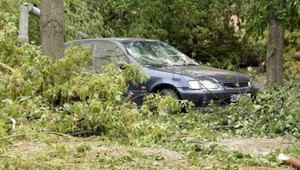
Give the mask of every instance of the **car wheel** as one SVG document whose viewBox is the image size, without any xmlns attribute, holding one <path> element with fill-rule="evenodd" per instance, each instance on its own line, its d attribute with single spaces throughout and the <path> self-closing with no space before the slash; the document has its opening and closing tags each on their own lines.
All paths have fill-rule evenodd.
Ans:
<svg viewBox="0 0 300 170">
<path fill-rule="evenodd" d="M 175 91 L 171 89 L 164 89 L 160 91 L 161 95 L 169 96 L 174 98 L 179 99 L 178 95 L 177 95 L 176 91 Z M 167 106 L 162 110 L 166 110 L 164 111 L 169 112 L 167 111 L 171 109 Z M 172 111 L 171 114 L 175 114 L 177 113 L 176 111 Z M 185 108 L 182 108 L 181 112 L 185 112 Z"/>
<path fill-rule="evenodd" d="M 171 89 L 164 89 L 160 91 L 161 94 L 167 96 L 174 97 L 172 98 L 177 98 L 178 100 L 178 97 L 175 91 Z"/>
</svg>

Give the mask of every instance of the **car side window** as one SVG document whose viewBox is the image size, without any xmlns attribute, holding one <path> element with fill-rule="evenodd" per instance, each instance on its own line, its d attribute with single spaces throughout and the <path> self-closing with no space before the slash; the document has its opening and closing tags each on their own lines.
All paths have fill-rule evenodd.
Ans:
<svg viewBox="0 0 300 170">
<path fill-rule="evenodd" d="M 92 42 L 87 42 L 89 43 L 84 42 L 86 43 L 77 43 L 69 44 L 66 48 L 66 49 L 70 48 L 71 45 L 73 45 L 85 47 L 91 49 L 92 49 L 92 44 L 93 46 Z"/>
<path fill-rule="evenodd" d="M 69 49 L 71 46 L 80 46 L 86 48 L 84 49 L 89 49 L 92 54 L 92 49 L 93 43 L 91 42 L 83 42 L 75 43 L 77 42 L 70 44 L 69 43 L 66 47 L 65 45 L 65 50 Z M 86 64 L 88 65 L 84 65 L 88 68 L 89 68 L 91 64 L 91 61 L 88 61 L 90 62 Z"/>
<path fill-rule="evenodd" d="M 92 47 L 92 43 L 84 43 L 80 44 L 81 46 L 86 47 L 90 47 L 91 48 Z"/>
<path fill-rule="evenodd" d="M 117 45 L 107 42 L 96 42 L 94 46 L 93 53 L 93 65 L 95 69 L 98 69 L 102 66 L 108 63 L 117 63 L 121 62 L 126 63 L 124 62 L 129 63 L 129 59 Z"/>
</svg>

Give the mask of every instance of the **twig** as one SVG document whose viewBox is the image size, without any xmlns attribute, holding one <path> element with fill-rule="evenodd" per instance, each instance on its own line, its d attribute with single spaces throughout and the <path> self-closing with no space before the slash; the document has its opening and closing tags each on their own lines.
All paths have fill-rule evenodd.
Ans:
<svg viewBox="0 0 300 170">
<path fill-rule="evenodd" d="M 89 135 L 100 135 L 100 133 L 99 132 L 89 131 L 81 131 L 77 132 L 69 132 L 70 134 L 70 136 L 74 136 Z"/>
<path fill-rule="evenodd" d="M 242 127 L 244 126 L 240 125 L 238 126 L 221 126 L 213 127 L 212 130 L 216 130 L 225 129 L 237 129 Z"/>
<path fill-rule="evenodd" d="M 2 140 L 18 137 L 27 136 L 31 136 L 45 134 L 52 134 L 60 136 L 64 136 L 71 137 L 71 136 L 66 134 L 55 132 L 43 132 L 39 133 L 27 134 L 21 134 L 15 135 L 5 136 L 1 138 L 0 139 L 1 140 Z"/>
<path fill-rule="evenodd" d="M 84 120 L 84 117 L 83 117 L 78 120 L 76 120 L 74 124 L 75 124 L 75 126 L 79 127 Z"/>
<path fill-rule="evenodd" d="M 133 93 L 130 91 L 125 100 L 125 104 L 126 103 L 130 102 L 133 96 Z"/>
<path fill-rule="evenodd" d="M 13 72 L 16 71 L 14 69 L 5 64 L 1 62 L 0 61 L 0 65 L 5 68 Z"/>
<path fill-rule="evenodd" d="M 10 119 L 12 123 L 12 131 L 14 131 L 16 126 L 16 120 L 12 118 L 10 118 Z"/>
</svg>

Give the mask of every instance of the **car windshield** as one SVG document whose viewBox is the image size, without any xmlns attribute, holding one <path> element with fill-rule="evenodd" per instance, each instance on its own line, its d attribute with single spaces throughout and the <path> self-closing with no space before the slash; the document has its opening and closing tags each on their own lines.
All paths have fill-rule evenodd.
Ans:
<svg viewBox="0 0 300 170">
<path fill-rule="evenodd" d="M 155 65 L 159 66 L 164 65 L 198 65 L 196 62 L 184 54 L 173 47 L 165 43 L 158 41 L 135 41 L 133 42 L 125 42 L 123 43 L 126 49 L 140 64 L 147 65 Z"/>
</svg>

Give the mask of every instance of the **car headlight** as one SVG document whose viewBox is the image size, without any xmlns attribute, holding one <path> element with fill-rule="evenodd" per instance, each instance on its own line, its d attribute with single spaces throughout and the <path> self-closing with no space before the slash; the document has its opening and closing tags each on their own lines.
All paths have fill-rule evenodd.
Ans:
<svg viewBox="0 0 300 170">
<path fill-rule="evenodd" d="M 189 81 L 188 84 L 189 88 L 193 90 L 208 89 L 217 89 L 218 87 L 214 82 L 207 80 L 195 81 L 195 80 L 193 81 Z"/>
<path fill-rule="evenodd" d="M 253 84 L 249 81 L 248 83 L 248 87 L 253 87 Z"/>
</svg>

